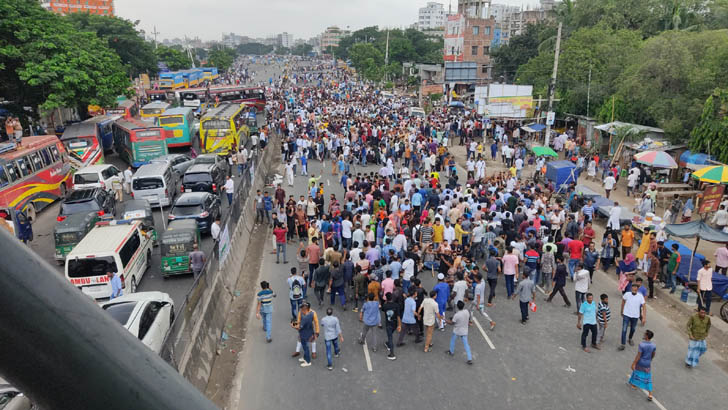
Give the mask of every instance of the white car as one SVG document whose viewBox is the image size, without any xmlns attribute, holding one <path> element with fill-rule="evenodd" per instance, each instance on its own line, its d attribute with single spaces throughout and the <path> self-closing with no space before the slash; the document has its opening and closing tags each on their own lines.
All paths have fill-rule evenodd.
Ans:
<svg viewBox="0 0 728 410">
<path fill-rule="evenodd" d="M 123 179 L 123 174 L 116 166 L 109 164 L 102 164 L 100 165 L 93 165 L 82 168 L 75 172 L 74 177 L 74 189 L 97 187 L 103 188 L 108 191 L 113 191 L 113 182 L 117 180 L 120 184 Z"/>
<path fill-rule="evenodd" d="M 152 291 L 148 292 L 138 292 L 122 296 L 103 303 L 100 306 L 130 332 L 156 353 L 160 353 L 167 333 L 174 319 L 174 306 L 171 297 L 166 293 Z"/>
</svg>

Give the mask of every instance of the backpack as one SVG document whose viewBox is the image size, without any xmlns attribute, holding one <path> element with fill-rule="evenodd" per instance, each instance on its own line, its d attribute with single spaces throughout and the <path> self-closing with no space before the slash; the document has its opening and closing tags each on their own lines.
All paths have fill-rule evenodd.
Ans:
<svg viewBox="0 0 728 410">
<path fill-rule="evenodd" d="M 302 296 L 302 286 L 299 279 L 295 278 L 292 283 L 291 286 L 292 298 L 295 300 L 300 299 Z"/>
</svg>

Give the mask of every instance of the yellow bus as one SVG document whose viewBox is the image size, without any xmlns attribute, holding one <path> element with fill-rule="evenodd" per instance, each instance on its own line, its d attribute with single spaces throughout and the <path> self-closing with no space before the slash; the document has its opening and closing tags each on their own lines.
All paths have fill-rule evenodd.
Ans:
<svg viewBox="0 0 728 410">
<path fill-rule="evenodd" d="M 143 106 L 141 110 L 140 115 L 142 120 L 148 122 L 155 124 L 159 116 L 160 116 L 171 106 L 169 103 L 162 101 L 154 101 Z"/>
<path fill-rule="evenodd" d="M 239 147 L 243 144 L 247 144 L 249 135 L 249 131 L 246 122 L 247 119 L 246 108 L 238 104 L 222 104 L 205 112 L 201 119 L 199 132 L 200 136 L 200 145 L 206 153 L 216 153 L 220 155 L 227 155 L 230 151 L 232 147 Z"/>
</svg>

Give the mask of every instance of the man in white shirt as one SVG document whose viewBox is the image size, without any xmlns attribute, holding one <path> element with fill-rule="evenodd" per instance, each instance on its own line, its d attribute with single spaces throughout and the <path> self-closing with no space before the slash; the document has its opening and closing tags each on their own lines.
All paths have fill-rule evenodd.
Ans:
<svg viewBox="0 0 728 410">
<path fill-rule="evenodd" d="M 128 167 L 123 173 L 123 184 L 124 190 L 127 195 L 129 195 L 131 190 L 131 183 L 133 175 L 132 168 L 133 167 L 129 166 Z"/>
<path fill-rule="evenodd" d="M 720 209 L 716 212 L 711 220 L 711 223 L 714 223 L 719 230 L 723 230 L 728 224 L 728 211 L 726 211 L 726 207 L 724 205 L 720 205 Z"/>
<path fill-rule="evenodd" d="M 710 267 L 710 261 L 704 259 L 703 264 L 703 268 L 697 272 L 697 278 L 699 294 L 698 301 L 698 309 L 705 308 L 707 314 L 710 314 L 710 310 L 713 286 L 712 285 L 712 279 L 713 271 Z"/>
<path fill-rule="evenodd" d="M 627 178 L 628 182 L 627 187 L 627 196 L 629 197 L 631 192 L 634 192 L 635 188 L 636 188 L 639 177 L 639 171 L 635 172 L 631 172 Z M 635 170 L 636 168 L 632 169 Z"/>
<path fill-rule="evenodd" d="M 637 283 L 633 282 L 631 286 L 631 291 L 624 294 L 622 298 L 621 313 L 623 318 L 621 338 L 621 344 L 618 349 L 620 351 L 625 350 L 625 346 L 627 331 L 628 327 L 630 329 L 629 336 L 629 342 L 630 346 L 634 345 L 632 339 L 636 329 L 637 321 L 641 318 L 642 325 L 644 325 L 646 321 L 646 312 L 644 296 L 638 292 L 639 286 Z"/>
<path fill-rule="evenodd" d="M 343 247 L 348 250 L 351 248 L 352 244 L 351 242 L 352 238 L 352 223 L 348 215 L 341 223 L 342 231 L 341 233 L 342 237 Z"/>
<path fill-rule="evenodd" d="M 616 180 L 612 174 L 611 172 L 610 172 L 603 182 L 606 193 L 606 198 L 608 199 L 610 195 L 610 193 L 614 188 L 616 184 Z"/>
<path fill-rule="evenodd" d="M 450 221 L 446 221 L 445 223 L 445 227 L 443 233 L 443 240 L 447 242 L 449 244 L 451 244 L 454 239 L 455 241 L 455 231 L 453 227 L 450 223 Z"/>
<path fill-rule="evenodd" d="M 517 173 L 517 178 L 520 179 L 522 174 L 523 164 L 523 159 L 519 158 L 518 157 L 515 161 L 515 165 Z"/>
<path fill-rule="evenodd" d="M 231 205 L 234 192 L 234 183 L 233 179 L 229 176 L 228 176 L 225 183 L 223 187 L 224 192 L 225 191 L 228 202 L 228 205 Z"/>
<path fill-rule="evenodd" d="M 211 226 L 211 231 L 210 231 L 212 239 L 218 242 L 219 238 L 221 229 L 220 224 L 220 219 L 219 216 Z"/>
<path fill-rule="evenodd" d="M 609 213 L 609 217 L 607 225 L 607 229 L 611 229 L 619 231 L 620 227 L 620 222 L 621 208 L 618 202 L 615 202 Z"/>
</svg>

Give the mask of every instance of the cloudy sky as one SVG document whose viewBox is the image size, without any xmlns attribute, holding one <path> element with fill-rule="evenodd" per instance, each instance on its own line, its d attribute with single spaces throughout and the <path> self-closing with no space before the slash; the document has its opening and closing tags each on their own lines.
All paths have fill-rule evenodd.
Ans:
<svg viewBox="0 0 728 410">
<path fill-rule="evenodd" d="M 140 27 L 150 34 L 155 25 L 161 39 L 188 36 L 198 36 L 204 40 L 220 40 L 223 32 L 231 32 L 252 37 L 265 37 L 286 31 L 293 34 L 295 38 L 309 38 L 322 32 L 327 26 L 335 25 L 353 30 L 372 25 L 395 27 L 408 26 L 417 20 L 418 8 L 426 6 L 427 0 L 115 0 L 116 15 L 131 20 L 140 20 Z M 493 3 L 530 6 L 538 5 L 538 0 L 494 0 Z M 438 0 L 447 8 L 449 0 Z M 457 0 L 452 0 L 453 8 L 457 7 Z"/>
</svg>

